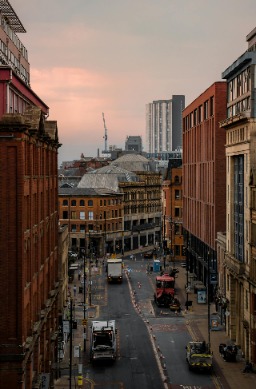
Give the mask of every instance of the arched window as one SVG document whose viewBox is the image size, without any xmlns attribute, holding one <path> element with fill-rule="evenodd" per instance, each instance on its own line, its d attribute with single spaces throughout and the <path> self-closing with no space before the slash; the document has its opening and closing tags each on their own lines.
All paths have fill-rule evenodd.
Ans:
<svg viewBox="0 0 256 389">
<path fill-rule="evenodd" d="M 71 200 L 71 206 L 76 206 L 76 200 Z"/>
<path fill-rule="evenodd" d="M 68 206 L 68 200 L 66 199 L 64 200 L 63 201 L 63 206 Z"/>
<path fill-rule="evenodd" d="M 88 206 L 93 206 L 93 200 L 88 200 Z"/>
<path fill-rule="evenodd" d="M 85 205 L 85 201 L 84 200 L 80 200 L 80 206 L 84 206 Z"/>
</svg>

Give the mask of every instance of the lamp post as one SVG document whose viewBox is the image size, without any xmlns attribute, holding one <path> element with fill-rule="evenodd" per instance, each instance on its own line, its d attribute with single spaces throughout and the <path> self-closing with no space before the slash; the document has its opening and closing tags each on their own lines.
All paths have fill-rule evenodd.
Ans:
<svg viewBox="0 0 256 389">
<path fill-rule="evenodd" d="M 89 258 L 89 281 L 88 279 L 89 283 L 88 289 L 89 299 L 89 306 L 91 306 L 91 270 L 92 254 L 92 244 L 90 234 L 90 230 L 89 232 L 89 249 L 90 253 Z"/>
<path fill-rule="evenodd" d="M 186 272 L 187 270 L 186 279 L 186 308 L 188 311 L 188 300 L 189 284 L 188 286 L 189 278 L 189 261 L 188 257 L 189 259 L 188 246 L 188 240 L 186 243 Z"/>
<path fill-rule="evenodd" d="M 208 263 L 207 264 L 208 269 L 207 270 L 208 273 L 207 278 L 207 293 L 208 311 L 208 344 L 209 352 L 211 347 L 210 333 L 211 329 L 210 316 L 210 255 L 209 250 L 207 254 L 207 259 Z"/>
<path fill-rule="evenodd" d="M 73 326 L 73 301 L 71 297 L 70 302 L 70 322 L 69 327 L 70 341 L 70 356 L 69 373 L 69 388 L 71 389 L 72 387 L 72 355 L 73 349 L 72 351 L 73 346 L 72 342 L 73 334 L 73 330 L 72 332 Z"/>
<path fill-rule="evenodd" d="M 83 287 L 83 295 L 84 299 L 83 316 L 84 322 L 85 324 L 86 315 L 86 274 L 85 270 L 86 264 L 86 231 L 85 234 L 85 246 L 84 259 L 83 264 L 84 268 L 83 275 L 83 282 L 84 280 Z M 83 328 L 84 326 L 83 338 L 84 336 L 84 347 L 83 349 L 85 353 L 86 351 L 86 326 L 84 323 Z"/>
</svg>

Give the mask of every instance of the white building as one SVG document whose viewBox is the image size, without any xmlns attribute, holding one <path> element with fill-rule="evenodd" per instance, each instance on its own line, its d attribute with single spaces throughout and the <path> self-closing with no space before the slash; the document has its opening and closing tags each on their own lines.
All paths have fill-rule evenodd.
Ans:
<svg viewBox="0 0 256 389">
<path fill-rule="evenodd" d="M 162 100 L 154 101 L 146 105 L 146 148 L 149 153 L 156 153 L 166 151 L 172 151 L 183 145 L 182 144 L 182 111 L 185 106 L 185 95 L 173 95 L 171 100 Z"/>
</svg>

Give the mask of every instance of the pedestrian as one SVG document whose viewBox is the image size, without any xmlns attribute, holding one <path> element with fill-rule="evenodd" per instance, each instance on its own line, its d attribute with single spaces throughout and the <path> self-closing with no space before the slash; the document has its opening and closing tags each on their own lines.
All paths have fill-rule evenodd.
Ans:
<svg viewBox="0 0 256 389">
<path fill-rule="evenodd" d="M 73 286 L 74 297 L 76 297 L 76 285 Z"/>
</svg>

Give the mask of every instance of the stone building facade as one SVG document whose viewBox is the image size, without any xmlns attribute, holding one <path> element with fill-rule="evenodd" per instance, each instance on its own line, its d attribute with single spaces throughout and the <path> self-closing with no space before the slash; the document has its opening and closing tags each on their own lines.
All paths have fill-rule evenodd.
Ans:
<svg viewBox="0 0 256 389">
<path fill-rule="evenodd" d="M 227 184 L 227 210 L 226 251 L 224 261 L 226 276 L 225 280 L 226 286 L 226 296 L 229 301 L 226 330 L 230 338 L 241 346 L 247 359 L 256 362 L 256 269 L 255 242 L 255 176 L 256 156 L 255 152 L 256 146 L 256 104 L 255 100 L 256 86 L 255 72 L 256 68 L 256 28 L 247 36 L 248 50 L 235 61 L 223 72 L 222 76 L 227 82 L 228 93 L 226 105 L 227 109 L 227 119 L 221 122 L 221 128 L 226 131 L 226 160 L 227 170 L 226 174 Z"/>
</svg>

